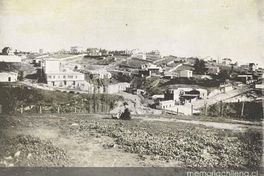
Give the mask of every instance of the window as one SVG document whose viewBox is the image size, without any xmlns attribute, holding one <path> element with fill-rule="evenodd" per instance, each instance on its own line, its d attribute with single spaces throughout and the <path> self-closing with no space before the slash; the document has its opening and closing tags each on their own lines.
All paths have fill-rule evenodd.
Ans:
<svg viewBox="0 0 264 176">
<path fill-rule="evenodd" d="M 63 76 L 64 80 L 66 77 L 67 76 Z"/>
<path fill-rule="evenodd" d="M 53 76 L 53 79 L 55 79 L 55 76 Z"/>
<path fill-rule="evenodd" d="M 70 76 L 69 74 L 68 78 L 73 79 L 73 76 Z"/>
<path fill-rule="evenodd" d="M 8 82 L 11 82 L 11 77 L 8 77 Z"/>
<path fill-rule="evenodd" d="M 52 77 L 53 76 L 49 76 L 47 77 L 51 79 Z"/>
</svg>

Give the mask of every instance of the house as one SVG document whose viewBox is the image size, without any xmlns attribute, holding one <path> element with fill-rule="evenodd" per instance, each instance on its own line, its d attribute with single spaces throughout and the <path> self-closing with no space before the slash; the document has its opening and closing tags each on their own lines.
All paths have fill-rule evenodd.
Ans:
<svg viewBox="0 0 264 176">
<path fill-rule="evenodd" d="M 221 90 L 219 91 L 224 93 L 230 91 L 234 89 L 233 85 L 229 84 L 221 84 L 219 88 Z"/>
<path fill-rule="evenodd" d="M 164 100 L 164 94 L 160 95 L 154 95 L 151 97 L 153 101 L 154 99 L 154 101 L 155 104 L 159 104 L 159 102 Z"/>
<path fill-rule="evenodd" d="M 110 79 L 112 76 L 113 75 L 109 72 L 105 70 L 90 70 L 89 72 L 91 76 L 92 74 L 92 79 Z"/>
<path fill-rule="evenodd" d="M 192 100 L 201 99 L 206 99 L 208 96 L 208 91 L 206 89 L 202 89 L 198 88 L 199 89 L 189 88 L 178 88 L 176 89 L 171 89 L 167 90 L 164 94 L 164 100 L 174 100 L 175 104 L 179 104 L 180 103 L 184 104 L 186 101 L 187 99 L 190 103 Z"/>
<path fill-rule="evenodd" d="M 133 58 L 137 58 L 142 60 L 146 60 L 146 53 L 142 52 L 134 52 L 131 57 Z"/>
<path fill-rule="evenodd" d="M 183 70 L 179 72 L 179 77 L 188 78 L 193 77 L 193 71 L 189 70 Z"/>
<path fill-rule="evenodd" d="M 74 88 L 72 89 L 79 88 L 80 88 L 81 84 L 80 83 L 84 82 L 85 79 L 84 74 L 77 72 L 61 72 L 57 73 L 46 73 L 47 80 L 47 84 L 51 86 L 61 87 Z"/>
<path fill-rule="evenodd" d="M 16 82 L 17 80 L 18 74 L 14 72 L 0 72 L 0 82 Z"/>
<path fill-rule="evenodd" d="M 63 69 L 62 65 L 60 61 L 55 59 L 46 59 L 44 63 L 44 65 L 43 69 L 46 75 L 46 80 L 48 85 L 58 87 L 74 89 L 80 89 L 81 85 L 81 84 L 85 82 L 85 75 L 82 73 L 78 72 L 70 71 L 66 69 Z"/>
<path fill-rule="evenodd" d="M 160 75 L 163 71 L 163 69 L 162 68 L 150 63 L 145 64 L 141 65 L 141 70 L 139 72 L 140 74 L 145 76 L 149 76 L 151 77 L 153 75 Z"/>
<path fill-rule="evenodd" d="M 110 51 L 109 54 L 113 56 L 131 56 L 132 54 L 130 50 L 119 50 L 121 51 L 116 50 L 114 51 Z"/>
<path fill-rule="evenodd" d="M 154 61 L 157 60 L 161 59 L 161 56 L 159 51 L 157 50 L 152 50 L 154 51 L 147 52 L 146 55 L 146 59 Z"/>
<path fill-rule="evenodd" d="M 87 48 L 87 50 L 86 51 L 88 56 L 102 56 L 102 52 L 101 54 L 100 49 L 96 48 Z"/>
<path fill-rule="evenodd" d="M 222 64 L 225 65 L 231 65 L 232 64 L 232 60 L 229 58 L 223 58 L 222 60 Z"/>
<path fill-rule="evenodd" d="M 112 94 L 122 92 L 128 90 L 126 89 L 130 87 L 130 84 L 126 82 L 120 82 L 122 83 L 112 84 L 105 86 L 105 93 L 110 94 Z"/>
<path fill-rule="evenodd" d="M 160 101 L 158 106 L 156 107 L 159 109 L 165 109 L 175 106 L 175 101 L 171 100 L 163 100 L 165 101 Z"/>
<path fill-rule="evenodd" d="M 247 83 L 251 80 L 253 80 L 253 75 L 251 74 L 245 74 L 243 75 L 238 75 L 237 78 L 244 83 Z"/>
<path fill-rule="evenodd" d="M 163 78 L 168 79 L 172 79 L 176 77 L 180 77 L 178 76 L 180 75 L 174 72 L 164 72 L 163 76 L 164 74 Z"/>
<path fill-rule="evenodd" d="M 33 66 L 38 66 L 42 67 L 44 63 L 43 61 L 46 60 L 43 58 L 46 58 L 50 55 L 48 54 L 44 54 L 46 55 L 41 55 L 37 56 L 34 58 L 33 59 L 31 63 L 35 65 Z"/>
</svg>

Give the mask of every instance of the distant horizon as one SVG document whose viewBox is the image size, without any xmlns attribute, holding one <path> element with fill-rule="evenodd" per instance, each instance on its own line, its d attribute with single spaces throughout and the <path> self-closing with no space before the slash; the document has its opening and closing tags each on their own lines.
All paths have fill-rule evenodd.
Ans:
<svg viewBox="0 0 264 176">
<path fill-rule="evenodd" d="M 182 57 L 211 57 L 215 59 L 222 58 L 230 58 L 242 64 L 254 62 L 264 67 L 264 22 L 263 1 L 259 0 L 217 0 L 213 1 L 209 0 L 200 1 L 192 0 L 132 0 L 57 0 L 25 0 L 21 1 L 13 0 L 2 0 L 0 3 L 0 47 L 9 46 L 14 49 L 37 52 L 40 48 L 51 52 L 60 50 L 64 48 L 68 50 L 72 46 L 93 47 L 111 50 L 121 50 L 138 48 L 145 51 L 158 50 L 164 55 L 172 55 Z"/>
<path fill-rule="evenodd" d="M 48 50 L 44 48 L 40 48 L 36 50 L 23 50 L 18 48 L 14 48 L 11 46 L 0 46 L 2 50 L 5 47 L 10 47 L 13 51 L 17 50 L 22 52 L 26 52 L 39 53 L 39 50 L 42 49 L 43 49 L 43 54 L 48 53 L 54 53 L 65 50 L 66 51 L 70 52 L 70 48 L 74 46 L 77 46 L 85 49 L 83 50 L 86 51 L 86 49 L 91 48 L 105 49 L 111 51 L 115 51 L 130 50 L 130 51 L 135 49 L 139 49 L 139 51 L 148 52 L 155 51 L 153 50 L 158 50 L 161 54 L 161 56 L 168 56 L 183 57 L 188 58 L 192 57 L 194 58 L 196 57 L 200 59 L 212 58 L 214 60 L 220 61 L 225 58 L 227 58 L 231 59 L 233 63 L 236 62 L 238 62 L 239 65 L 243 65 L 251 63 L 254 63 L 263 68 L 264 68 L 264 63 L 260 63 L 249 60 L 245 62 L 241 62 L 239 59 L 228 57 L 220 57 L 216 58 L 211 56 L 199 56 L 185 55 L 179 56 L 181 55 L 171 54 L 166 54 L 162 53 L 159 49 L 146 50 L 142 50 L 139 48 L 134 48 L 130 49 L 126 48 L 122 49 L 111 49 L 100 47 L 84 47 L 76 45 L 74 45 L 72 46 L 67 48 L 63 48 L 56 50 Z"/>
</svg>

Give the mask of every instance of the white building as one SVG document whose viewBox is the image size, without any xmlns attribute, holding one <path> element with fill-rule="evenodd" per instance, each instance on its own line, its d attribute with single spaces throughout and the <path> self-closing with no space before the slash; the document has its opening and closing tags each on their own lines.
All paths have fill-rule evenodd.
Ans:
<svg viewBox="0 0 264 176">
<path fill-rule="evenodd" d="M 81 89 L 82 84 L 85 82 L 85 75 L 82 73 L 70 71 L 66 70 L 68 69 L 63 69 L 60 61 L 55 59 L 46 59 L 44 63 L 44 69 L 46 76 L 47 84 L 51 86 L 67 88 L 74 89 Z"/>
<path fill-rule="evenodd" d="M 132 56 L 130 57 L 134 58 L 137 58 L 142 60 L 146 60 L 146 53 L 144 52 L 140 52 L 139 50 L 135 50 L 132 52 Z"/>
<path fill-rule="evenodd" d="M 163 100 L 165 101 L 160 101 L 158 107 L 156 108 L 161 109 L 165 109 L 170 108 L 175 106 L 175 101 L 173 100 Z"/>
<path fill-rule="evenodd" d="M 21 57 L 13 55 L 0 55 L 0 62 L 15 63 L 21 63 Z"/>
<path fill-rule="evenodd" d="M 80 88 L 81 84 L 82 83 L 83 83 L 85 79 L 84 74 L 77 72 L 61 72 L 57 73 L 46 73 L 47 77 L 47 84 L 51 86 L 62 87 L 66 87 L 76 89 L 76 88 Z"/>
<path fill-rule="evenodd" d="M 61 62 L 59 60 L 51 58 L 52 59 L 46 59 L 44 62 L 44 69 L 45 73 L 57 73 L 61 72 Z"/>
<path fill-rule="evenodd" d="M 234 89 L 233 85 L 229 84 L 221 84 L 219 87 L 220 92 L 224 92 L 222 93 L 230 91 Z"/>
<path fill-rule="evenodd" d="M 16 82 L 17 80 L 18 74 L 14 72 L 0 72 L 0 82 Z"/>
<path fill-rule="evenodd" d="M 167 92 L 165 96 L 165 98 L 169 99 L 166 97 L 170 96 L 170 99 L 174 100 L 176 102 L 180 102 L 180 97 L 183 96 L 183 97 L 186 96 L 193 96 L 193 97 L 197 96 L 198 98 L 205 99 L 208 97 L 208 91 L 206 89 L 202 89 L 198 88 L 199 89 L 189 88 L 179 88 L 175 89 L 172 89 Z M 169 96 L 166 96 L 167 95 Z"/>
<path fill-rule="evenodd" d="M 130 84 L 126 82 L 122 82 L 120 83 L 107 85 L 106 88 L 105 93 L 110 94 L 112 94 L 122 92 L 128 90 L 126 89 L 130 87 Z"/>
<path fill-rule="evenodd" d="M 183 70 L 179 72 L 179 77 L 181 77 L 188 78 L 193 77 L 193 71 L 189 70 Z"/>
</svg>

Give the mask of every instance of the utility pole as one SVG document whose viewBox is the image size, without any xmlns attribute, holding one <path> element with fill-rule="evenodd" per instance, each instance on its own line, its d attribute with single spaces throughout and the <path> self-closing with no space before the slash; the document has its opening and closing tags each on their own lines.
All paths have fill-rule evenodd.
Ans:
<svg viewBox="0 0 264 176">
<path fill-rule="evenodd" d="M 241 117 L 245 116 L 244 115 L 244 110 L 245 102 L 242 102 Z"/>
<path fill-rule="evenodd" d="M 207 116 L 208 111 L 207 107 L 207 103 L 205 103 L 205 116 Z"/>
<path fill-rule="evenodd" d="M 23 113 L 23 105 L 21 105 L 20 112 L 22 115 Z"/>
</svg>

